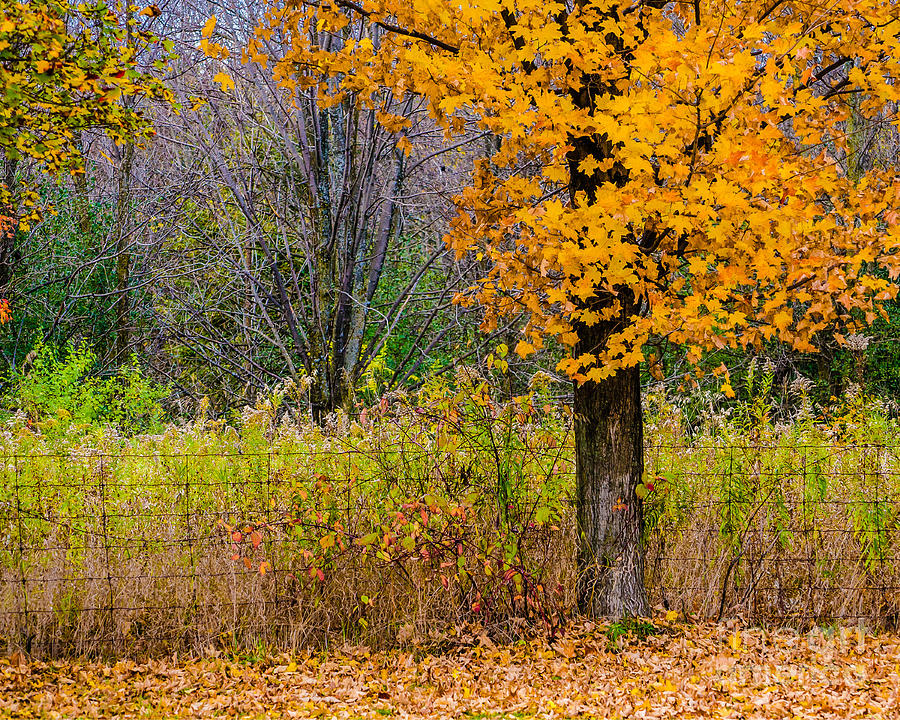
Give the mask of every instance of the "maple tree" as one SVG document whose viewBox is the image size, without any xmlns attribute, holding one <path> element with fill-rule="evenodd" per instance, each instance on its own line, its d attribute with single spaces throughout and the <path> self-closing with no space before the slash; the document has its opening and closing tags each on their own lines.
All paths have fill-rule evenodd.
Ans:
<svg viewBox="0 0 900 720">
<path fill-rule="evenodd" d="M 0 189 L 0 202 L 6 222 L 0 253 L 0 285 L 7 284 L 14 259 L 16 230 L 26 231 L 38 217 L 36 188 L 19 181 L 23 160 L 35 160 L 48 174 L 83 173 L 83 160 L 80 150 L 81 132 L 101 129 L 113 142 L 123 144 L 152 135 L 152 126 L 140 109 L 121 99 L 142 97 L 171 101 L 171 95 L 162 82 L 136 67 L 136 53 L 157 43 L 157 38 L 140 25 L 160 12 L 154 5 L 139 12 L 133 5 L 46 0 L 40 3 L 2 0 L 0 4 L 0 150 L 4 157 L 4 175 Z M 155 62 L 158 69 L 165 68 L 167 47 Z"/>
<path fill-rule="evenodd" d="M 381 107 L 387 96 L 421 95 L 449 138 L 474 125 L 497 136 L 494 153 L 476 162 L 446 240 L 460 253 L 482 253 L 492 267 L 460 301 L 485 307 L 484 327 L 495 327 L 500 317 L 526 308 L 531 314 L 519 352 L 527 356 L 552 336 L 570 350 L 559 367 L 573 378 L 580 534 L 579 602 L 585 612 L 603 615 L 646 614 L 641 539 L 642 416 L 639 371 L 648 338 L 658 334 L 685 345 L 692 362 L 716 347 L 756 348 L 775 338 L 801 351 L 813 351 L 817 333 L 874 319 L 881 301 L 895 297 L 899 238 L 896 208 L 900 186 L 891 168 L 874 168 L 860 176 L 842 171 L 839 160 L 854 151 L 850 111 L 889 128 L 898 102 L 898 6 L 887 0 L 839 0 L 828 5 L 787 0 L 722 2 L 471 0 L 403 3 L 396 0 L 325 0 L 272 6 L 259 35 L 281 32 L 291 48 L 272 70 L 285 85 L 335 103 L 351 99 L 362 107 Z M 384 112 L 378 119 L 387 128 L 401 133 L 410 119 Z M 246 54 L 260 63 L 267 60 L 254 38 Z M 718 368 L 724 393 L 733 394 L 726 367 Z"/>
</svg>

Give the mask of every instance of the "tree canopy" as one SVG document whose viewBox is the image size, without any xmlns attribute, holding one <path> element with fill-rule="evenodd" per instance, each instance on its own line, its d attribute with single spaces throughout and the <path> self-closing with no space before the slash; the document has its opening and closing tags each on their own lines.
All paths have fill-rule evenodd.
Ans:
<svg viewBox="0 0 900 720">
<path fill-rule="evenodd" d="M 458 253 L 481 253 L 492 261 L 486 276 L 462 300 L 484 304 L 489 328 L 504 314 L 527 308 L 531 318 L 519 351 L 525 355 L 553 336 L 573 350 L 560 367 L 578 381 L 601 380 L 643 359 L 642 345 L 655 333 L 689 345 L 692 358 L 714 347 L 758 346 L 776 336 L 801 351 L 812 351 L 814 335 L 837 321 L 873 320 L 878 302 L 895 296 L 898 182 L 892 169 L 873 167 L 862 177 L 845 171 L 842 161 L 855 152 L 854 113 L 891 128 L 898 98 L 898 7 L 888 0 L 846 0 L 829 4 L 781 1 L 670 3 L 666 2 L 477 0 L 418 3 L 335 0 L 273 8 L 261 33 L 285 32 L 292 49 L 274 70 L 285 82 L 299 82 L 336 102 L 348 96 L 371 108 L 411 92 L 427 97 L 432 117 L 452 136 L 473 123 L 498 137 L 497 151 L 476 164 L 470 185 L 457 199 L 459 212 L 447 238 Z M 578 326 L 621 319 L 603 347 L 577 348 Z M 379 117 L 384 126 L 401 133 L 408 119 L 385 113 Z M 259 60 L 260 41 L 253 40 L 248 53 Z"/>
<path fill-rule="evenodd" d="M 121 16 L 106 3 L 73 3 L 68 0 L 50 0 L 38 3 L 3 0 L 0 4 L 0 95 L 0 146 L 9 163 L 28 158 L 39 162 L 50 172 L 81 171 L 80 132 L 100 128 L 114 141 L 121 143 L 152 134 L 151 124 L 133 104 L 122 102 L 123 98 L 141 96 L 162 99 L 172 98 L 163 84 L 136 66 L 136 51 L 155 42 L 155 37 L 140 28 L 140 22 L 155 12 L 150 8 L 138 17 L 135 7 L 119 8 Z M 11 178 L 6 178 L 6 192 L 10 191 Z"/>
<path fill-rule="evenodd" d="M 685 346 L 692 363 L 713 348 L 760 347 L 774 337 L 801 351 L 814 351 L 817 332 L 874 320 L 881 302 L 896 297 L 899 183 L 892 168 L 866 167 L 864 173 L 847 171 L 857 149 L 853 120 L 862 117 L 892 133 L 898 98 L 898 7 L 888 0 L 840 0 L 830 4 L 785 0 L 675 3 L 664 0 L 476 0 L 403 3 L 397 0 L 300 2 L 273 7 L 247 54 L 263 62 L 260 42 L 278 31 L 292 49 L 275 63 L 275 75 L 288 87 L 316 93 L 324 104 L 350 101 L 362 107 L 383 108 L 386 100 L 413 94 L 426 98 L 431 117 L 450 138 L 476 128 L 494 136 L 493 150 L 475 161 L 470 184 L 459 193 L 447 240 L 459 256 L 471 254 L 488 262 L 478 282 L 458 297 L 461 302 L 485 307 L 484 328 L 494 328 L 502 316 L 527 310 L 529 320 L 516 350 L 526 356 L 553 337 L 568 349 L 558 366 L 575 381 L 574 402 L 579 550 L 578 603 L 587 613 L 616 616 L 647 613 L 642 542 L 643 424 L 639 366 L 648 340 L 659 335 Z M 381 125 L 401 134 L 410 118 L 382 111 Z M 733 394 L 726 366 L 717 368 L 725 394 Z"/>
</svg>

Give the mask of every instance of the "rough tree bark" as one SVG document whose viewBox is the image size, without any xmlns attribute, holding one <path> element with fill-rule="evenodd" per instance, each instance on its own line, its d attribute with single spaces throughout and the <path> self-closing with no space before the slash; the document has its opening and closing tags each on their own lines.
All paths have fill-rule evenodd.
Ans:
<svg viewBox="0 0 900 720">
<path fill-rule="evenodd" d="M 575 383 L 574 394 L 577 516 L 579 536 L 577 598 L 580 611 L 598 617 L 646 616 L 649 612 L 644 577 L 642 502 L 635 492 L 643 473 L 643 426 L 639 367 L 626 368 L 599 382 Z M 615 158 L 614 147 L 606 135 L 571 137 L 569 195 L 573 204 L 594 202 L 598 190 L 605 182 L 623 188 L 629 180 L 629 171 Z M 586 309 L 602 312 L 618 305 L 617 317 L 588 325 L 582 322 L 574 323 L 578 338 L 574 356 L 601 353 L 614 333 L 623 328 L 638 311 L 639 300 L 628 287 L 606 288 L 597 286 L 594 296 L 585 301 Z M 615 81 L 596 75 L 589 75 L 571 96 L 576 105 L 594 114 L 598 97 L 622 95 Z M 591 157 L 598 161 L 614 160 L 609 169 L 588 175 L 581 170 L 581 161 Z M 627 59 L 630 54 L 619 35 L 607 34 L 603 41 Z M 658 241 L 654 236 L 632 239 L 647 250 Z M 609 10 L 611 18 L 618 19 L 618 9 Z"/>
<path fill-rule="evenodd" d="M 577 597 L 580 610 L 588 615 L 601 617 L 644 616 L 650 611 L 644 585 L 644 561 L 641 535 L 643 526 L 642 505 L 635 492 L 643 472 L 643 426 L 639 367 L 623 369 L 604 381 L 575 384 L 574 394 L 577 506 L 579 540 Z M 616 328 L 614 323 L 599 323 L 590 327 L 581 325 L 578 329 L 580 339 L 576 353 L 597 351 Z"/>
</svg>

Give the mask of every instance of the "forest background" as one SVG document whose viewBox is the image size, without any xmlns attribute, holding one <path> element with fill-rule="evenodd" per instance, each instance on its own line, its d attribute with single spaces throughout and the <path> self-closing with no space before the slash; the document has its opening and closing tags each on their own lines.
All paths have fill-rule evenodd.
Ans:
<svg viewBox="0 0 900 720">
<path fill-rule="evenodd" d="M 190 417 L 203 400 L 214 417 L 232 417 L 286 379 L 308 388 L 305 411 L 316 418 L 339 407 L 352 414 L 391 391 L 416 388 L 464 363 L 483 370 L 498 345 L 514 348 L 523 337 L 524 314 L 489 333 L 479 332 L 480 309 L 452 303 L 486 273 L 486 260 L 453 254 L 442 241 L 456 209 L 453 200 L 471 176 L 473 162 L 492 153 L 491 138 L 479 131 L 448 144 L 423 107 L 396 107 L 417 121 L 400 132 L 389 133 L 370 112 L 321 106 L 307 91 L 294 108 L 269 66 L 246 60 L 246 44 L 262 20 L 253 4 L 177 2 L 146 12 L 131 11 L 133 26 L 158 40 L 136 48 L 135 68 L 165 78 L 167 100 L 124 94 L 116 102 L 140 112 L 156 131 L 137 145 L 114 141 L 103 127 L 76 128 L 70 150 L 84 157 L 84 172 L 50 176 L 45 157 L 6 158 L 4 176 L 14 195 L 6 215 L 14 219 L 40 207 L 40 220 L 7 226 L 0 255 L 2 292 L 12 313 L 0 339 L 6 408 L 15 409 L 23 396 L 16 391 L 37 356 L 63 358 L 72 350 L 72 371 L 107 377 L 136 366 L 147 383 L 168 389 L 162 400 L 169 418 Z M 707 372 L 725 363 L 739 388 L 753 358 L 771 364 L 785 414 L 799 407 L 796 381 L 809 383 L 809 397 L 824 408 L 852 387 L 892 403 L 900 399 L 900 360 L 895 327 L 896 303 L 886 302 L 886 315 L 855 336 L 855 321 L 838 321 L 815 337 L 816 353 L 796 353 L 778 344 L 712 353 L 698 367 L 685 361 L 686 349 L 658 337 L 650 341 L 642 371 L 644 388 L 665 392 L 692 417 L 705 408 L 728 409 L 738 401 L 717 392 L 722 379 Z M 898 141 L 896 125 L 855 114 L 849 97 L 852 147 L 835 158 L 847 175 L 861 177 L 872 167 L 894 167 Z M 560 400 L 571 392 L 567 376 L 555 370 L 565 352 L 551 345 L 527 360 L 509 356 L 503 383 L 513 395 L 523 390 L 538 369 L 553 374 Z M 25 189 L 38 195 L 25 210 Z"/>
</svg>

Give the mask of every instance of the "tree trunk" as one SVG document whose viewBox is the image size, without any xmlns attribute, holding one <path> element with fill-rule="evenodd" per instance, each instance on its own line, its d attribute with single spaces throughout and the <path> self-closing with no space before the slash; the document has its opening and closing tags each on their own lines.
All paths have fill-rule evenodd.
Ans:
<svg viewBox="0 0 900 720">
<path fill-rule="evenodd" d="M 129 291 L 129 286 L 131 271 L 131 244 L 133 240 L 132 173 L 135 152 L 133 143 L 126 143 L 118 155 L 119 161 L 117 183 L 118 197 L 116 219 L 116 287 L 117 297 L 114 310 L 115 344 L 114 365 L 127 364 L 131 338 L 131 313 Z M 134 51 L 134 40 L 132 32 L 133 7 L 125 4 L 125 47 L 130 51 Z"/>
<path fill-rule="evenodd" d="M 644 582 L 643 525 L 642 504 L 635 491 L 643 475 L 643 428 L 639 367 L 631 367 L 603 380 L 576 385 L 574 392 L 577 513 L 579 540 L 577 598 L 580 611 L 590 616 L 618 618 L 625 616 L 645 616 L 650 613 Z M 570 173 L 569 193 L 572 206 L 595 201 L 598 189 L 606 182 L 622 189 L 628 182 L 629 171 L 614 154 L 615 146 L 606 134 L 571 137 L 568 157 Z M 573 323 L 578 337 L 574 357 L 586 354 L 598 356 L 607 348 L 610 337 L 628 324 L 639 309 L 632 288 L 618 287 L 613 291 L 597 286 L 593 297 L 585 301 L 591 310 L 603 312 L 618 304 L 620 317 L 591 324 Z M 617 97 L 622 91 L 606 77 L 589 76 L 572 96 L 575 105 L 594 115 L 598 96 Z M 581 162 L 589 157 L 599 162 L 614 161 L 606 171 L 588 174 L 581 169 Z M 608 34 L 604 40 L 625 58 L 630 57 L 621 37 Z M 653 238 L 634 238 L 635 244 L 652 246 Z M 614 7 L 606 17 L 617 21 L 619 11 Z"/>
<path fill-rule="evenodd" d="M 131 246 L 132 238 L 131 175 L 134 156 L 134 145 L 126 144 L 119 154 L 118 181 L 118 197 L 116 219 L 116 287 L 117 297 L 114 309 L 115 354 L 114 363 L 120 365 L 127 363 L 130 343 L 130 332 L 131 326 L 129 288 L 131 265 Z"/>
<path fill-rule="evenodd" d="M 647 616 L 649 609 L 644 583 L 644 560 L 641 535 L 643 527 L 642 504 L 635 492 L 643 474 L 643 427 L 639 367 L 623 369 L 603 381 L 576 384 L 574 391 L 577 516 L 579 539 L 577 597 L 579 609 L 589 616 L 619 618 L 625 616 Z M 615 326 L 608 322 L 578 327 L 579 341 L 576 355 L 603 347 Z"/>
</svg>

